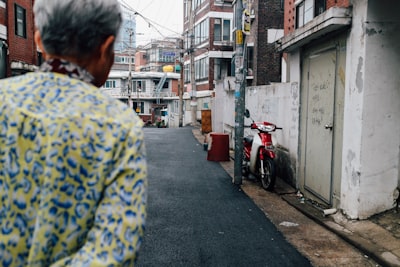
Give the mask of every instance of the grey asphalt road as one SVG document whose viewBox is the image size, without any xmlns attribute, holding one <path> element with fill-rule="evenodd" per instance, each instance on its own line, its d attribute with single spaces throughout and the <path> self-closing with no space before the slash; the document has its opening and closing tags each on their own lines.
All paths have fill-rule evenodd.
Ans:
<svg viewBox="0 0 400 267">
<path fill-rule="evenodd" d="M 149 172 L 148 213 L 145 237 L 141 249 L 137 266 L 266 266 L 311 266 L 308 260 L 286 241 L 283 236 L 265 215 L 239 187 L 232 184 L 230 177 L 218 162 L 207 161 L 207 153 L 193 136 L 191 126 L 176 129 L 164 128 L 145 128 L 145 136 L 148 158 Z"/>
</svg>

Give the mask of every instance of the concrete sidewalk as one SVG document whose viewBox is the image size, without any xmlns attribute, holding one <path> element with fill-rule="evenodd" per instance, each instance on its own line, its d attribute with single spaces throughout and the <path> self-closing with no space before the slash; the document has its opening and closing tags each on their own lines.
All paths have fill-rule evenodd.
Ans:
<svg viewBox="0 0 400 267">
<path fill-rule="evenodd" d="M 396 213 L 391 211 L 373 217 L 367 220 L 357 221 L 359 220 L 349 220 L 339 212 L 332 215 L 324 216 L 323 212 L 313 202 L 303 198 L 301 194 L 297 193 L 295 189 L 278 177 L 274 192 L 283 200 L 306 216 L 347 242 L 372 259 L 382 266 L 400 266 L 400 213 Z M 243 180 L 242 188 L 249 197 L 254 199 L 259 198 L 260 192 L 260 185 L 255 181 Z M 232 158 L 230 161 L 219 162 L 232 178 L 234 174 L 234 162 Z M 204 136 L 198 128 L 193 128 L 193 134 L 202 145 L 204 141 Z M 274 223 L 274 218 L 271 218 L 271 211 L 267 215 Z M 351 266 L 360 266 L 358 263 Z"/>
</svg>

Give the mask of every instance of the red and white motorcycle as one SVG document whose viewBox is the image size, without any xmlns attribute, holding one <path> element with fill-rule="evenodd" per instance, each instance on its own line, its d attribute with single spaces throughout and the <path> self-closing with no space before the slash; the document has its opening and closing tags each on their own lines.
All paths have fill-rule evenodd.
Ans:
<svg viewBox="0 0 400 267">
<path fill-rule="evenodd" d="M 276 179 L 276 172 L 274 158 L 276 157 L 272 140 L 271 132 L 279 129 L 282 130 L 282 128 L 278 127 L 274 124 L 267 122 L 255 122 L 252 118 L 252 122 L 250 126 L 251 129 L 258 130 L 257 134 L 244 137 L 243 144 L 243 153 L 242 172 L 243 176 L 248 177 L 250 173 L 252 174 L 261 180 L 262 187 L 266 190 L 272 190 L 274 187 Z M 250 118 L 250 113 L 246 108 L 245 117 Z"/>
</svg>

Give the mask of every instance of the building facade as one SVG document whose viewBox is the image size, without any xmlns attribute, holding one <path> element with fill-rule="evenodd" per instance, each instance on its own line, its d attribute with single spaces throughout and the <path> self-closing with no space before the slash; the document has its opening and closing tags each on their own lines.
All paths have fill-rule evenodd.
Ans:
<svg viewBox="0 0 400 267">
<path fill-rule="evenodd" d="M 171 115 L 178 113 L 178 86 L 180 78 L 180 74 L 171 72 L 136 72 L 122 71 L 112 70 L 109 75 L 108 80 L 100 89 L 105 93 L 129 105 L 141 117 L 144 122 L 151 124 L 157 123 L 157 122 L 161 117 L 161 111 L 166 109 Z M 132 89 L 128 90 L 128 86 L 130 80 Z M 169 121 L 165 121 L 165 126 L 170 126 Z M 175 118 L 172 116 L 171 120 Z"/>
<path fill-rule="evenodd" d="M 163 72 L 165 67 L 172 67 L 173 69 L 168 71 L 175 71 L 175 67 L 180 60 L 181 47 L 180 49 L 181 42 L 180 38 L 165 38 L 161 40 L 153 40 L 147 44 L 142 46 L 138 47 L 135 54 L 135 62 L 137 62 L 135 69 L 137 71 L 144 71 Z"/>
<path fill-rule="evenodd" d="M 285 76 L 291 85 L 291 92 L 298 102 L 298 129 L 298 150 L 291 154 L 297 159 L 295 169 L 298 188 L 308 197 L 328 206 L 342 210 L 351 219 L 363 219 L 394 207 L 394 201 L 400 182 L 400 97 L 398 72 L 400 55 L 399 50 L 400 4 L 392 1 L 362 0 L 343 1 L 313 0 L 292 1 L 288 0 L 285 3 L 285 36 L 277 42 L 277 48 L 285 54 L 284 59 L 287 72 Z M 383 133 L 383 129 L 391 130 Z"/>
<path fill-rule="evenodd" d="M 136 27 L 136 15 L 134 11 L 130 10 L 123 6 L 122 7 L 122 23 L 116 43 L 114 49 L 119 52 L 128 50 L 129 49 L 134 49 L 136 46 L 136 38 L 137 34 Z"/>
<path fill-rule="evenodd" d="M 243 20 L 249 20 L 243 22 L 249 24 L 249 30 L 244 30 L 245 34 L 246 68 L 246 74 L 247 86 L 266 85 L 275 82 L 281 82 L 281 53 L 275 49 L 275 41 L 283 36 L 283 20 L 284 6 L 282 0 L 271 0 L 267 1 L 253 0 L 242 1 L 245 15 Z"/>
<path fill-rule="evenodd" d="M 11 1 L 1 0 L 0 3 L 0 78 L 18 75 L 34 70 L 41 60 L 41 55 L 38 51 L 34 42 L 33 0 L 21 0 Z"/>
<path fill-rule="evenodd" d="M 102 87 L 102 90 L 130 106 L 141 117 L 144 122 L 151 124 L 157 123 L 163 117 L 165 127 L 178 127 L 179 121 L 179 113 L 180 99 L 179 88 L 181 88 L 181 70 L 179 62 L 180 52 L 179 43 L 179 39 L 173 38 L 166 38 L 162 40 L 153 40 L 149 43 L 135 49 L 116 52 L 114 64 L 107 81 Z M 183 95 L 182 91 L 182 104 L 184 104 Z M 161 116 L 163 112 L 167 116 Z"/>
<path fill-rule="evenodd" d="M 232 34 L 234 23 L 232 0 L 188 0 L 184 2 L 184 49 L 185 53 L 184 62 L 184 71 L 185 87 L 188 92 L 192 91 L 191 75 L 191 70 L 194 69 L 195 89 L 197 91 L 214 90 L 215 80 L 220 80 L 228 76 L 234 76 L 234 72 L 232 60 L 233 50 L 233 38 Z M 189 60 L 192 55 L 195 60 Z"/>
</svg>

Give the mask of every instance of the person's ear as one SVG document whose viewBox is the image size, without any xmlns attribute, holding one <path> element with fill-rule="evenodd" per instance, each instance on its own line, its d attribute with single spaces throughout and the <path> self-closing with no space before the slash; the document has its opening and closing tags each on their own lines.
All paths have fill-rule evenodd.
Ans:
<svg viewBox="0 0 400 267">
<path fill-rule="evenodd" d="M 114 46 L 115 36 L 112 35 L 107 37 L 97 50 L 97 52 L 92 55 L 89 61 L 91 66 L 86 67 L 88 71 L 92 74 L 95 79 L 94 84 L 95 86 L 99 87 L 103 85 L 107 79 L 112 66 L 114 62 Z"/>
<path fill-rule="evenodd" d="M 111 35 L 106 38 L 106 39 L 100 47 L 100 56 L 102 59 L 107 58 L 110 56 L 110 52 L 113 52 L 114 46 L 115 36 Z"/>
<path fill-rule="evenodd" d="M 45 51 L 43 45 L 41 38 L 40 32 L 37 29 L 34 34 L 34 40 L 36 44 L 36 45 L 39 49 L 41 52 L 43 56 L 43 58 L 46 58 L 47 56 Z"/>
</svg>

